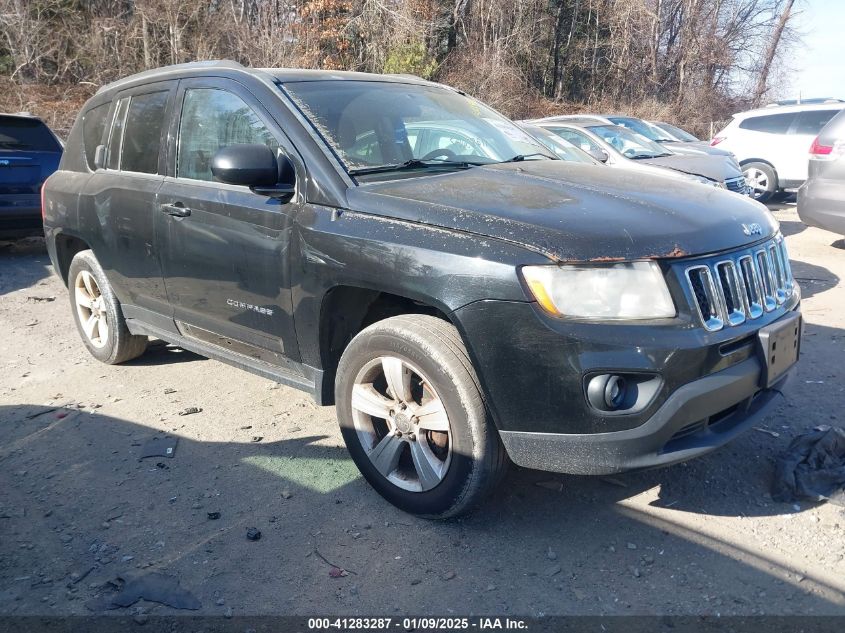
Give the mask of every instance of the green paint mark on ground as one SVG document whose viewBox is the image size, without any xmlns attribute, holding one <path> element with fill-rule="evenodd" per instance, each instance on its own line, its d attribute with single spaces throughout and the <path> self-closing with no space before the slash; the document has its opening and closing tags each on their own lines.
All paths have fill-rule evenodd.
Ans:
<svg viewBox="0 0 845 633">
<path fill-rule="evenodd" d="M 271 456 L 251 456 L 243 459 L 244 463 L 251 465 L 310 490 L 320 493 L 330 493 L 359 478 L 360 474 L 351 459 L 303 458 L 295 458 Z"/>
</svg>

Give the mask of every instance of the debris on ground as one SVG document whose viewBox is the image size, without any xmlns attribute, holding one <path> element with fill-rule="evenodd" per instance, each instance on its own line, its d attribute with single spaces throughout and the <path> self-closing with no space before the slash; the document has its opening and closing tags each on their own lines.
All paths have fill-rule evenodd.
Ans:
<svg viewBox="0 0 845 633">
<path fill-rule="evenodd" d="M 534 483 L 537 486 L 543 488 L 560 492 L 563 491 L 563 483 L 558 480 L 545 480 Z"/>
<path fill-rule="evenodd" d="M 761 427 L 756 426 L 752 428 L 759 432 L 767 434 L 774 438 L 778 438 L 780 437 L 780 433 Z"/>
<path fill-rule="evenodd" d="M 337 567 L 331 567 L 329 574 L 330 577 L 335 578 L 347 577 L 349 574 L 347 571 Z"/>
<path fill-rule="evenodd" d="M 282 498 L 286 500 L 291 498 L 292 497 L 292 493 L 291 492 L 287 490 L 283 490 L 281 494 Z"/>
<path fill-rule="evenodd" d="M 772 498 L 779 502 L 792 502 L 804 499 L 815 501 L 829 501 L 837 505 L 845 506 L 845 429 L 823 425 L 815 428 L 796 437 L 778 460 L 772 488 Z"/>
<path fill-rule="evenodd" d="M 216 520 L 220 519 L 221 515 L 221 513 L 216 511 L 212 512 L 207 512 L 207 518 L 210 520 Z"/>
<path fill-rule="evenodd" d="M 55 301 L 56 297 L 54 296 L 40 296 L 33 295 L 29 296 L 25 299 L 29 302 L 50 302 Z"/>
<path fill-rule="evenodd" d="M 252 436 L 251 441 L 251 442 L 256 443 L 260 442 L 263 440 L 263 436 L 261 436 L 255 435 L 257 436 Z"/>
<path fill-rule="evenodd" d="M 177 390 L 172 388 L 165 388 L 163 393 L 166 395 L 172 394 L 177 392 Z"/>
<path fill-rule="evenodd" d="M 203 411 L 203 409 L 199 407 L 188 407 L 178 412 L 178 416 L 185 416 L 199 413 Z"/>
<path fill-rule="evenodd" d="M 155 602 L 178 609 L 197 610 L 201 608 L 201 603 L 192 593 L 181 587 L 177 578 L 158 572 L 153 572 L 128 578 L 119 577 L 107 583 L 113 587 L 118 589 L 117 593 L 107 596 L 96 598 L 86 603 L 86 607 L 93 611 L 109 610 L 128 607 L 140 600 Z"/>
<path fill-rule="evenodd" d="M 261 536 L 262 536 L 261 531 L 254 527 L 247 528 L 246 538 L 251 541 L 256 541 L 260 540 Z"/>
<path fill-rule="evenodd" d="M 173 458 L 178 442 L 178 438 L 170 436 L 159 437 L 157 436 L 146 441 L 141 450 L 140 459 L 151 457 L 162 457 Z"/>
</svg>

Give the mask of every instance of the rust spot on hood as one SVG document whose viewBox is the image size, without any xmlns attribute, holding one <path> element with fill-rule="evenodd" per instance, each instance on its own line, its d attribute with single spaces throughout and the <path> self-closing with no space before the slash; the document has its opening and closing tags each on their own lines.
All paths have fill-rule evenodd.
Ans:
<svg viewBox="0 0 845 633">
<path fill-rule="evenodd" d="M 668 253 L 651 255 L 647 256 L 648 259 L 655 259 L 676 258 L 680 258 L 690 255 L 677 244 L 674 246 Z"/>
<path fill-rule="evenodd" d="M 618 262 L 625 261 L 625 257 L 617 257 L 603 256 L 592 258 L 587 261 L 599 263 L 604 262 Z"/>
</svg>

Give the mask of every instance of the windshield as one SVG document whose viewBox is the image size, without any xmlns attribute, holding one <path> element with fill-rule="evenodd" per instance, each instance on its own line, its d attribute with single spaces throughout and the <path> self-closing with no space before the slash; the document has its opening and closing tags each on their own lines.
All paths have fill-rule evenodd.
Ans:
<svg viewBox="0 0 845 633">
<path fill-rule="evenodd" d="M 615 125 L 608 125 L 604 126 L 593 126 L 588 128 L 626 157 L 634 159 L 651 158 L 671 155 L 668 151 L 660 145 L 623 127 Z"/>
<path fill-rule="evenodd" d="M 460 165 L 486 164 L 517 159 L 552 159 L 549 151 L 513 123 L 479 102 L 444 87 L 373 81 L 341 80 L 286 83 L 284 87 L 312 124 L 336 152 L 350 173 L 406 167 L 419 168 L 426 167 L 414 161 L 431 161 L 433 165 L 444 168 Z"/>
<path fill-rule="evenodd" d="M 61 151 L 61 146 L 44 123 L 37 119 L 13 116 L 0 116 L 0 149 L 7 150 L 42 151 L 56 152 Z"/>
<path fill-rule="evenodd" d="M 588 154 L 577 147 L 570 142 L 560 137 L 553 132 L 538 126 L 524 125 L 524 129 L 538 140 L 556 155 L 559 159 L 571 162 L 575 162 L 587 164 L 598 164 L 598 162 Z"/>
<path fill-rule="evenodd" d="M 682 142 L 697 142 L 701 140 L 682 129 L 667 123 L 656 123 L 655 125 L 659 127 Z"/>
<path fill-rule="evenodd" d="M 607 117 L 613 123 L 631 130 L 653 141 L 674 141 L 671 137 L 662 130 L 642 120 L 630 117 Z"/>
</svg>

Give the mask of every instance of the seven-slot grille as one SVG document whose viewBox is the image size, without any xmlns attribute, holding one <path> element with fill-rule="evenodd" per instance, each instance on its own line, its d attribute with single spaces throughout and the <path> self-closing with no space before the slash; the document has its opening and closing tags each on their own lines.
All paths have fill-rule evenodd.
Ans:
<svg viewBox="0 0 845 633">
<path fill-rule="evenodd" d="M 714 258 L 710 263 L 691 266 L 686 269 L 685 274 L 699 315 L 705 328 L 711 331 L 719 330 L 726 326 L 735 326 L 774 310 L 784 303 L 792 294 L 794 287 L 788 256 L 782 236 L 778 235 L 774 239 L 749 249 L 727 254 L 721 258 Z"/>
<path fill-rule="evenodd" d="M 748 194 L 748 186 L 744 176 L 734 178 L 725 180 L 725 185 L 727 189 L 731 191 L 736 192 L 743 194 Z"/>
</svg>

